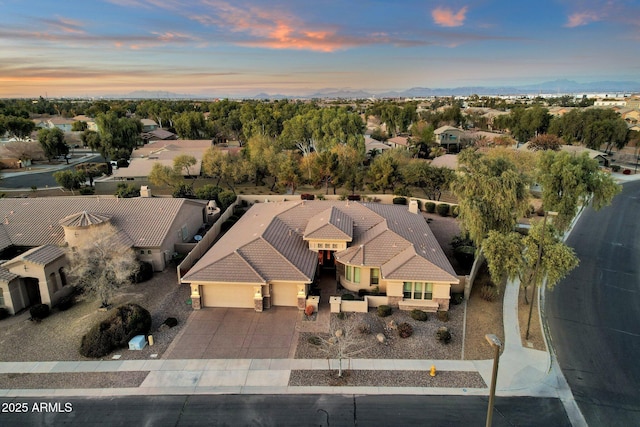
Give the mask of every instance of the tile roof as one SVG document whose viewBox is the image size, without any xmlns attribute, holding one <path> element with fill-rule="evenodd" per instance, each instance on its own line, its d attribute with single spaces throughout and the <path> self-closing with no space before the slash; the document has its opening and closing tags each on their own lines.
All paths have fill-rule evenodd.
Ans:
<svg viewBox="0 0 640 427">
<path fill-rule="evenodd" d="M 0 267 L 0 282 L 7 283 L 8 283 L 12 280 L 18 277 L 20 277 L 19 275 L 15 274 L 4 268 Z"/>
<path fill-rule="evenodd" d="M 43 245 L 29 250 L 16 257 L 8 263 L 11 263 L 17 260 L 22 260 L 41 265 L 45 265 L 65 255 L 65 251 L 58 246 L 50 245 Z"/>
<path fill-rule="evenodd" d="M 58 223 L 64 227 L 85 227 L 93 225 L 101 224 L 110 221 L 110 217 L 105 215 L 84 211 L 78 213 L 70 215 L 60 220 Z"/>
<path fill-rule="evenodd" d="M 140 248 L 161 246 L 169 232 L 173 232 L 175 218 L 182 209 L 200 210 L 206 205 L 206 201 L 165 198 L 117 198 L 108 196 L 30 198 L 26 199 L 10 198 L 0 199 L 0 218 L 6 218 L 0 225 L 0 243 L 4 232 L 14 245 L 31 247 L 49 244 L 60 245 L 64 243 L 64 231 L 60 223 L 61 219 L 82 212 L 92 212 L 111 219 L 111 224 L 129 237 L 134 246 Z"/>
<path fill-rule="evenodd" d="M 308 282 L 312 280 L 317 266 L 317 254 L 309 249 L 306 240 L 310 236 L 335 236 L 344 239 L 353 235 L 352 246 L 334 255 L 340 262 L 356 265 L 381 266 L 382 277 L 400 280 L 429 280 L 451 282 L 458 282 L 456 274 L 423 217 L 409 212 L 405 206 L 335 201 L 290 201 L 255 204 L 183 277 L 184 282 L 200 281 L 261 283 L 279 280 Z M 352 231 L 347 233 L 350 222 Z"/>
</svg>

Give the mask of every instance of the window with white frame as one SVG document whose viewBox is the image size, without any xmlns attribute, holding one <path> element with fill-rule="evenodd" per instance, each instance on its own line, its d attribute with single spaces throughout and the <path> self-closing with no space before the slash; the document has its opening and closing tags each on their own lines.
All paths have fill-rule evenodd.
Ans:
<svg viewBox="0 0 640 427">
<path fill-rule="evenodd" d="M 423 300 L 432 300 L 433 285 L 432 283 L 418 282 L 403 282 L 403 295 L 405 299 Z"/>
</svg>

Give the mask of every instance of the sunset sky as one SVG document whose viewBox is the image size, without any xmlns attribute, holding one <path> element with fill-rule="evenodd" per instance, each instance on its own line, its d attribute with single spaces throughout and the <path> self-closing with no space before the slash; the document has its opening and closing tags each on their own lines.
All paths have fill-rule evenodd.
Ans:
<svg viewBox="0 0 640 427">
<path fill-rule="evenodd" d="M 416 87 L 447 88 L 465 86 L 521 85 L 559 79 L 587 82 L 603 80 L 640 80 L 640 1 L 547 0 L 436 0 L 346 0 L 282 0 L 278 1 L 214 0 L 0 0 L 0 97 L 70 96 L 94 96 L 129 93 L 136 90 L 165 91 L 183 94 L 219 96 L 249 96 L 264 92 L 271 94 L 302 95 L 324 88 L 378 92 Z"/>
</svg>

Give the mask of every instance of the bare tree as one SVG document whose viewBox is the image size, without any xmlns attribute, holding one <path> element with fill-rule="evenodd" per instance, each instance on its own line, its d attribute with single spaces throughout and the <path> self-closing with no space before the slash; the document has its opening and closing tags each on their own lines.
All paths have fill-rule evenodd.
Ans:
<svg viewBox="0 0 640 427">
<path fill-rule="evenodd" d="M 102 307 L 107 307 L 114 292 L 119 287 L 129 283 L 139 268 L 133 249 L 126 243 L 128 238 L 120 233 L 116 228 L 109 224 L 104 224 L 83 232 L 69 252 L 68 257 L 70 261 L 69 276 L 74 284 L 91 294 L 95 294 L 100 300 Z"/>
<path fill-rule="evenodd" d="M 327 338 L 319 337 L 320 341 L 319 350 L 327 355 L 327 359 L 338 359 L 338 377 L 343 377 L 342 364 L 342 360 L 346 358 L 349 359 L 368 350 L 372 346 L 367 344 L 363 335 L 358 332 L 355 323 L 351 317 L 338 324 L 332 321 L 330 329 L 330 336 Z"/>
</svg>

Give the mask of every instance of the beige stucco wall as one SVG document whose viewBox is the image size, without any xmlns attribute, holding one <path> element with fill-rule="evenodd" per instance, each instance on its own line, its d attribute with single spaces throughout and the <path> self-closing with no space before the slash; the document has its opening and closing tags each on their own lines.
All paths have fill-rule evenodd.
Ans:
<svg viewBox="0 0 640 427">
<path fill-rule="evenodd" d="M 316 252 L 320 250 L 341 251 L 346 249 L 347 245 L 347 241 L 329 240 L 321 240 L 311 239 L 308 240 L 309 244 L 309 249 Z M 329 247 L 325 247 L 328 243 Z M 335 243 L 336 247 L 332 247 Z"/>
<path fill-rule="evenodd" d="M 26 291 L 21 285 L 20 278 L 16 278 L 8 283 L 0 283 L 0 287 L 2 290 L 5 303 L 5 307 L 12 315 L 28 306 L 28 301 Z"/>
<path fill-rule="evenodd" d="M 12 265 L 8 266 L 9 271 L 22 277 L 30 277 L 38 280 L 40 294 L 42 303 L 51 306 L 55 305 L 59 299 L 68 294 L 71 288 L 62 286 L 62 280 L 59 273 L 59 269 L 68 265 L 66 257 L 62 256 L 55 261 L 45 266 L 22 260 L 23 261 L 16 262 Z"/>
<path fill-rule="evenodd" d="M 166 261 L 170 259 L 176 249 L 175 245 L 184 243 L 191 240 L 205 222 L 206 205 L 192 203 L 187 201 L 177 215 L 160 247 L 156 249 L 152 247 L 154 269 L 159 268 L 155 271 L 162 271 L 166 266 Z M 187 231 L 187 238 L 183 240 L 183 226 L 185 226 Z"/>
</svg>

